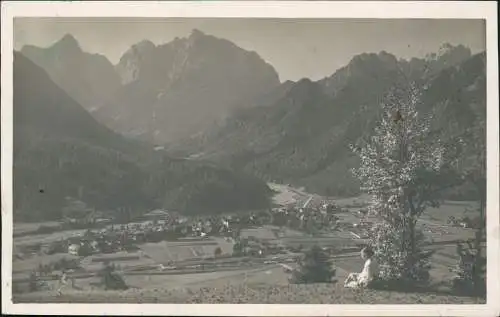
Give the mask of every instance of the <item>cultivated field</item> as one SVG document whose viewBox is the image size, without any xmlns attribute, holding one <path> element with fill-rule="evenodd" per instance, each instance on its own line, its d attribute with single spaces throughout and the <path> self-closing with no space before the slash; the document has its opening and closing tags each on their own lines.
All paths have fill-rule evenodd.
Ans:
<svg viewBox="0 0 500 317">
<path fill-rule="evenodd" d="M 223 238 L 215 238 L 215 237 L 205 241 L 193 241 L 179 242 L 165 241 L 157 243 L 147 243 L 140 246 L 142 251 L 156 262 L 160 264 L 166 264 L 173 261 L 173 262 L 182 261 L 190 259 L 202 259 L 204 258 L 213 257 L 216 249 L 220 247 L 222 251 L 222 255 L 228 255 L 232 254 L 233 243 L 225 241 Z"/>
<path fill-rule="evenodd" d="M 59 225 L 59 222 L 53 221 L 47 221 L 49 222 L 29 223 L 16 223 L 16 224 L 13 229 L 13 233 L 15 234 L 19 234 L 24 233 L 33 232 L 39 229 L 41 226 L 52 227 Z"/>
<path fill-rule="evenodd" d="M 23 273 L 26 275 L 31 271 L 37 268 L 40 264 L 44 265 L 56 262 L 64 258 L 70 260 L 79 258 L 78 256 L 74 256 L 69 254 L 55 254 L 51 255 L 43 254 L 38 254 L 31 257 L 22 260 L 14 259 L 13 264 L 13 273 Z"/>
<path fill-rule="evenodd" d="M 87 230 L 66 230 L 64 231 L 60 231 L 48 234 L 40 234 L 17 237 L 14 238 L 14 248 L 26 246 L 35 244 L 40 243 L 46 244 L 60 240 L 69 239 L 67 238 L 76 237 L 84 233 Z M 16 227 L 16 225 L 13 226 Z"/>
</svg>

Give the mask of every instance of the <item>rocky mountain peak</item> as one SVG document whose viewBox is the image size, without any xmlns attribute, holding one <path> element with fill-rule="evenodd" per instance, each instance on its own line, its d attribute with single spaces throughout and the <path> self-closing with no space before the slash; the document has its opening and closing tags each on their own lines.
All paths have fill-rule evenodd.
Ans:
<svg viewBox="0 0 500 317">
<path fill-rule="evenodd" d="M 131 47 L 137 51 L 141 52 L 153 50 L 156 46 L 152 41 L 145 39 L 147 40 L 143 40 L 136 44 Z"/>
<path fill-rule="evenodd" d="M 208 35 L 205 34 L 205 33 L 200 30 L 195 28 L 195 29 L 192 30 L 190 35 L 189 38 L 192 39 L 198 39 Z"/>
<path fill-rule="evenodd" d="M 82 50 L 79 43 L 74 36 L 68 33 L 64 35 L 61 39 L 52 46 L 52 49 L 57 50 L 60 52 L 68 54 L 72 54 L 80 52 L 82 52 Z"/>
</svg>

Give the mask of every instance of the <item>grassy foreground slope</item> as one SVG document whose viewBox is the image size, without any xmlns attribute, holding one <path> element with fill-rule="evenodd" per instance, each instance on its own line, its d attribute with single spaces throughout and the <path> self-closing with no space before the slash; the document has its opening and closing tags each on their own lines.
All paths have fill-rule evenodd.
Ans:
<svg viewBox="0 0 500 317">
<path fill-rule="evenodd" d="M 111 303 L 232 303 L 269 304 L 485 304 L 484 299 L 468 297 L 453 296 L 445 293 L 432 292 L 422 293 L 424 292 L 407 293 L 391 291 L 367 290 L 356 291 L 344 288 L 341 284 L 310 284 L 306 285 L 268 286 L 255 286 L 233 285 L 221 288 L 179 289 L 153 289 L 143 290 L 133 289 L 125 291 L 93 291 L 89 292 L 73 291 L 67 291 L 61 296 L 56 296 L 54 292 L 41 292 L 19 295 L 14 299 L 16 303 L 28 302 L 33 303 L 96 303 L 100 302 Z"/>
</svg>

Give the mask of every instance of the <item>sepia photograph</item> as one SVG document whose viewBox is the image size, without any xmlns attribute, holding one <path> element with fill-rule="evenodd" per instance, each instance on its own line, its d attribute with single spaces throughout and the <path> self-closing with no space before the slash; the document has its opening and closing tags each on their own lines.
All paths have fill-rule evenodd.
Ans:
<svg viewBox="0 0 500 317">
<path fill-rule="evenodd" d="M 500 312 L 499 271 L 498 64 L 496 3 L 474 2 L 423 3 L 391 3 L 377 2 L 275 2 L 191 2 L 155 3 L 85 2 L 53 3 L 2 2 L 2 312 L 85 314 L 226 315 L 358 315 L 391 314 L 495 316 Z"/>
</svg>

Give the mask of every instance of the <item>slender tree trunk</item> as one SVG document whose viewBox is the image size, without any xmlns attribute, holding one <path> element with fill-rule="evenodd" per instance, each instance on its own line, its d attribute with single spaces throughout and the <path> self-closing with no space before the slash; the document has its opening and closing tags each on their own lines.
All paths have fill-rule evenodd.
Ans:
<svg viewBox="0 0 500 317">
<path fill-rule="evenodd" d="M 415 221 L 412 219 L 410 219 L 409 222 L 409 231 L 410 247 L 411 253 L 414 254 L 415 252 Z"/>
<path fill-rule="evenodd" d="M 414 255 L 416 247 L 416 237 L 415 232 L 416 222 L 417 212 L 413 201 L 413 197 L 411 195 L 408 197 L 409 213 L 410 215 L 409 220 L 410 240 L 410 246 L 411 254 Z"/>
</svg>

